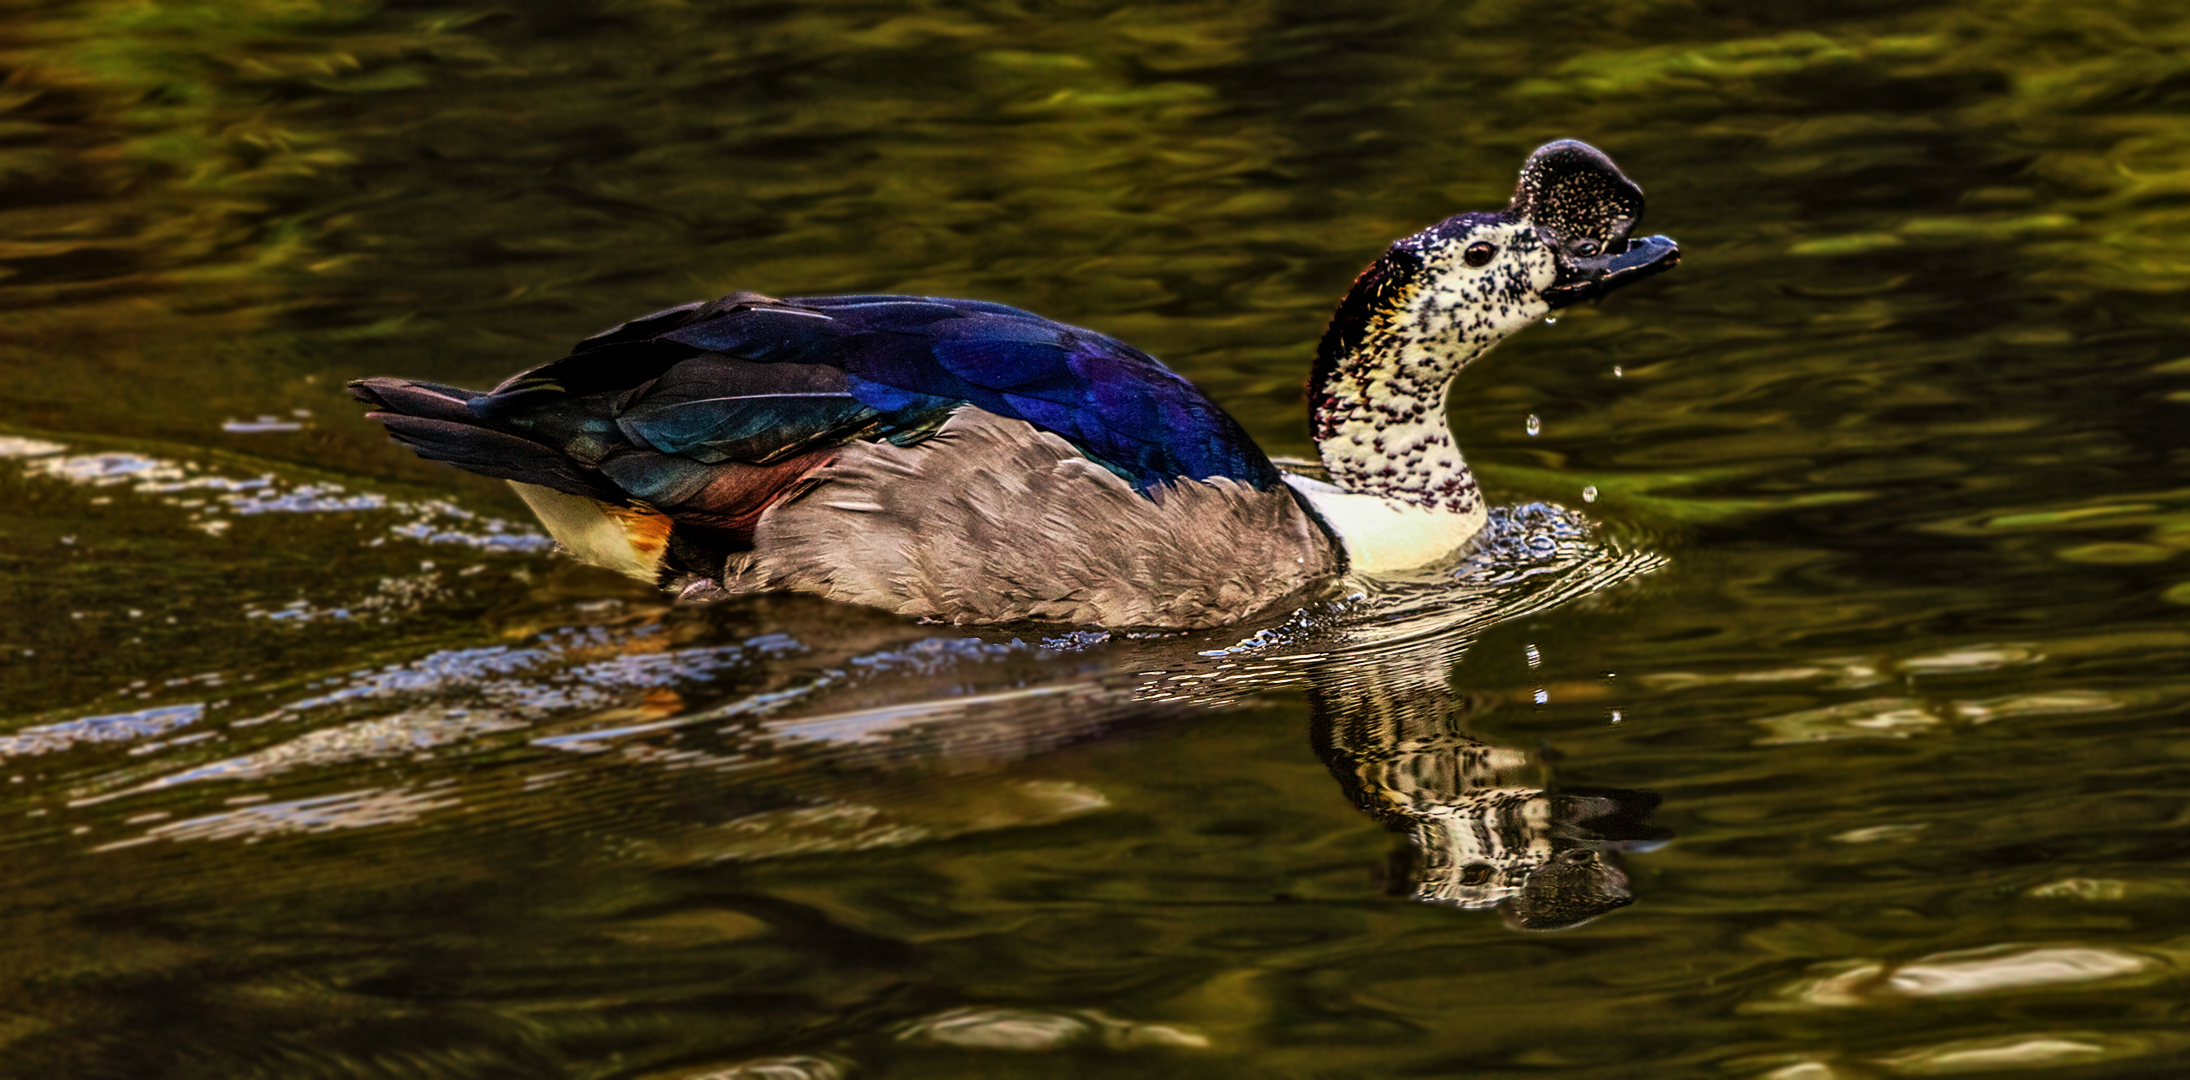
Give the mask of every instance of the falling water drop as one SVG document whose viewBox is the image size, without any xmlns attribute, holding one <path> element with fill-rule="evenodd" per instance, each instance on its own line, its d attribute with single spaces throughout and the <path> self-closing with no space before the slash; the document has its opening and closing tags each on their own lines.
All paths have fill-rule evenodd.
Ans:
<svg viewBox="0 0 2190 1080">
<path fill-rule="evenodd" d="M 1615 378 L 1624 378 L 1624 366 L 1616 364 L 1612 367 L 1612 373 Z"/>
<path fill-rule="evenodd" d="M 1623 719 L 1623 711 L 1620 709 L 1610 709 L 1610 722 L 1615 725 L 1620 724 Z"/>
<path fill-rule="evenodd" d="M 1598 489 L 1593 485 L 1588 485 L 1583 489 L 1582 494 L 1585 503 L 1594 503 L 1598 496 Z"/>
<path fill-rule="evenodd" d="M 1540 688 L 1534 692 L 1534 703 L 1538 705 L 1543 705 L 1548 703 L 1548 689 Z"/>
<path fill-rule="evenodd" d="M 1536 414 L 1531 414 L 1527 417 L 1526 424 L 1526 431 L 1528 435 L 1532 437 L 1536 436 L 1540 433 L 1542 426 L 1540 418 Z"/>
<path fill-rule="evenodd" d="M 1540 651 L 1535 644 L 1531 643 L 1524 648 L 1528 667 L 1532 669 L 1540 667 L 1542 662 Z"/>
</svg>

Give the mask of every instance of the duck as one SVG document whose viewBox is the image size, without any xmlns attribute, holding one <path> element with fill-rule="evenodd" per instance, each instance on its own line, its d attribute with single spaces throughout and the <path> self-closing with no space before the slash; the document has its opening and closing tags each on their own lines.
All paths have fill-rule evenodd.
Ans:
<svg viewBox="0 0 2190 1080">
<path fill-rule="evenodd" d="M 1307 383 L 1309 422 L 1324 476 L 1280 467 L 1215 401 L 1153 357 L 1114 338 L 997 303 L 900 294 L 778 298 L 746 291 L 648 314 L 582 339 L 563 357 L 512 376 L 488 392 L 385 376 L 347 385 L 389 434 L 421 457 L 508 481 L 567 553 L 700 602 L 759 592 L 800 592 L 950 624 L 1044 623 L 1179 631 L 1227 626 L 1356 574 L 1383 575 L 1433 567 L 1464 552 L 1489 521 L 1482 494 L 1450 431 L 1445 402 L 1458 373 L 1507 337 L 1544 317 L 1674 267 L 1681 249 L 1667 236 L 1630 237 L 1644 210 L 1643 192 L 1599 149 L 1565 139 L 1530 154 L 1505 210 L 1457 214 L 1393 243 L 1355 279 L 1321 337 Z"/>
</svg>

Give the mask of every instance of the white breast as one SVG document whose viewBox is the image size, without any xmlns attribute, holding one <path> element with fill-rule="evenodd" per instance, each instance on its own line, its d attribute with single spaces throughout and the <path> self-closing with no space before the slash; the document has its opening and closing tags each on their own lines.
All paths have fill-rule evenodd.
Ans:
<svg viewBox="0 0 2190 1080">
<path fill-rule="evenodd" d="M 1488 522 L 1487 511 L 1478 499 L 1465 513 L 1432 509 L 1375 495 L 1351 492 L 1330 484 L 1296 475 L 1285 475 L 1282 479 L 1312 507 L 1343 543 L 1352 570 L 1376 574 L 1435 564 L 1465 546 Z"/>
</svg>

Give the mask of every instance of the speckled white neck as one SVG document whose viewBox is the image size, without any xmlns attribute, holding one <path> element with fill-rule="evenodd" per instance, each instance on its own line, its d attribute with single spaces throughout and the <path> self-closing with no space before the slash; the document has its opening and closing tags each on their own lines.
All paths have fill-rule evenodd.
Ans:
<svg viewBox="0 0 2190 1080">
<path fill-rule="evenodd" d="M 1480 504 L 1476 483 L 1453 439 L 1443 405 L 1452 380 L 1449 376 L 1433 387 L 1424 385 L 1408 371 L 1405 358 L 1398 361 L 1383 369 L 1363 371 L 1364 395 L 1333 417 L 1327 434 L 1317 440 L 1319 453 L 1334 482 L 1348 491 L 1381 496 L 1426 509 L 1463 512 Z"/>
<path fill-rule="evenodd" d="M 1352 566 L 1369 571 L 1424 565 L 1452 553 L 1482 528 L 1488 517 L 1476 481 L 1455 444 L 1444 404 L 1454 378 L 1469 362 L 1551 310 L 1540 294 L 1556 280 L 1556 264 L 1532 227 L 1523 222 L 1486 223 L 1416 250 L 1422 265 L 1375 310 L 1353 348 L 1334 358 L 1330 377 L 1315 396 L 1313 423 L 1319 454 L 1340 494 L 1303 492 L 1345 544 Z M 1495 243 L 1497 253 L 1485 266 L 1469 267 L 1462 256 L 1470 243 Z"/>
</svg>

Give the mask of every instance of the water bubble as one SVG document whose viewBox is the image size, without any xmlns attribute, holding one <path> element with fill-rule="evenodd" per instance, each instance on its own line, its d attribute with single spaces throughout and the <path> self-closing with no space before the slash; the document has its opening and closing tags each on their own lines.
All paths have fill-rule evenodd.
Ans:
<svg viewBox="0 0 2190 1080">
<path fill-rule="evenodd" d="M 1582 494 L 1585 503 L 1594 503 L 1598 496 L 1598 489 L 1593 485 L 1588 485 L 1583 489 Z"/>
<path fill-rule="evenodd" d="M 1536 414 L 1531 414 L 1527 417 L 1526 424 L 1526 431 L 1528 435 L 1532 437 L 1536 436 L 1540 433 L 1542 426 L 1540 418 Z"/>
<path fill-rule="evenodd" d="M 1615 378 L 1624 378 L 1624 369 L 1622 365 L 1615 364 L 1612 369 L 1612 373 Z"/>
</svg>

